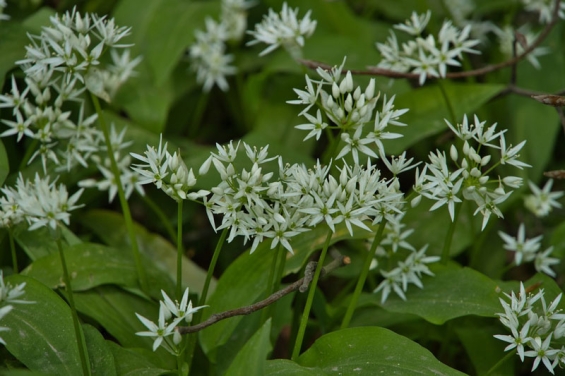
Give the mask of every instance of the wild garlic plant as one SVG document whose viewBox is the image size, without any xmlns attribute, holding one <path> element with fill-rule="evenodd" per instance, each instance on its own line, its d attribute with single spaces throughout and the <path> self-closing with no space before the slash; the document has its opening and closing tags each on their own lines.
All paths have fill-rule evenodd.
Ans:
<svg viewBox="0 0 565 376">
<path fill-rule="evenodd" d="M 389 37 L 385 43 L 377 43 L 377 48 L 382 56 L 382 60 L 378 63 L 377 68 L 381 68 L 399 72 L 409 72 L 419 74 L 419 84 L 423 85 L 428 77 L 438 77 L 445 78 L 448 66 L 461 66 L 461 61 L 464 53 L 471 54 L 477 54 L 481 52 L 473 48 L 479 44 L 479 40 L 470 39 L 471 26 L 467 25 L 461 30 L 450 21 L 446 19 L 437 35 L 430 34 L 426 36 L 423 34 L 431 17 L 431 10 L 423 14 L 413 12 L 410 19 L 401 24 L 394 25 L 394 28 L 410 35 L 415 38 L 399 45 L 396 35 L 392 30 Z"/>
<path fill-rule="evenodd" d="M 532 193 L 524 197 L 524 206 L 536 216 L 540 218 L 546 216 L 555 208 L 562 208 L 562 204 L 556 200 L 564 196 L 565 192 L 561 191 L 551 191 L 553 186 L 553 179 L 549 179 L 541 189 L 531 181 L 528 181 L 528 185 Z"/>
<path fill-rule="evenodd" d="M 281 46 L 295 59 L 300 59 L 302 56 L 302 49 L 305 43 L 305 39 L 311 36 L 316 29 L 317 21 L 310 19 L 311 11 L 307 11 L 302 19 L 298 18 L 299 8 L 291 9 L 285 1 L 279 14 L 270 8 L 267 15 L 265 15 L 262 22 L 255 25 L 255 29 L 247 32 L 254 38 L 245 45 L 250 46 L 262 43 L 269 45 L 267 48 L 260 52 L 259 56 L 264 56 L 275 50 Z"/>
<path fill-rule="evenodd" d="M 203 92 L 209 92 L 214 85 L 217 85 L 222 91 L 226 91 L 230 88 L 225 76 L 234 75 L 237 71 L 236 67 L 231 65 L 234 59 L 234 55 L 226 53 L 230 44 L 236 44 L 240 42 L 244 35 L 247 25 L 247 10 L 254 5 L 254 2 L 243 0 L 223 0 L 220 21 L 216 22 L 211 18 L 206 18 L 205 24 L 206 30 L 195 30 L 195 37 L 196 41 L 190 47 L 188 52 L 191 62 L 191 68 L 196 72 L 197 78 L 197 82 L 203 85 Z"/>
<path fill-rule="evenodd" d="M 490 175 L 498 165 L 510 165 L 519 169 L 531 166 L 519 160 L 520 152 L 526 141 L 521 142 L 515 146 L 506 144 L 505 134 L 506 130 L 496 131 L 497 123 L 486 127 L 486 121 L 481 121 L 475 114 L 474 122 L 470 123 L 465 115 L 461 124 L 453 125 L 446 120 L 447 124 L 459 141 L 450 147 L 449 158 L 456 166 L 452 169 L 445 152 L 439 150 L 430 153 L 429 160 L 421 171 L 417 170 L 417 178 L 413 190 L 418 194 L 411 202 L 414 206 L 420 201 L 422 196 L 435 201 L 430 210 L 435 210 L 442 206 L 447 205 L 451 220 L 455 222 L 455 207 L 464 200 L 474 202 L 476 206 L 475 215 L 479 213 L 483 216 L 482 229 L 486 226 L 492 213 L 500 218 L 504 217 L 498 206 L 507 199 L 513 191 L 522 185 L 522 178 L 512 175 L 494 178 Z"/>
<path fill-rule="evenodd" d="M 526 291 L 524 284 L 520 283 L 520 293 L 504 294 L 506 299 L 499 298 L 504 312 L 497 314 L 502 324 L 511 331 L 512 335 L 495 335 L 494 337 L 502 341 L 509 343 L 505 349 L 517 354 L 522 362 L 527 358 L 534 358 L 532 372 L 542 364 L 553 375 L 555 368 L 565 366 L 565 348 L 562 344 L 562 339 L 565 335 L 565 316 L 557 306 L 562 298 L 562 292 L 548 305 L 546 302 L 544 289 L 540 289 L 536 294 Z"/>
<path fill-rule="evenodd" d="M 560 263 L 559 259 L 550 256 L 554 248 L 552 245 L 542 252 L 540 250 L 543 234 L 530 239 L 526 239 L 524 223 L 521 223 L 518 230 L 517 236 L 513 237 L 501 231 L 497 232 L 505 243 L 503 248 L 514 253 L 514 259 L 512 264 L 516 266 L 533 261 L 536 271 L 540 273 L 544 273 L 552 277 L 556 277 L 557 276 L 555 272 L 551 267 Z"/>
</svg>

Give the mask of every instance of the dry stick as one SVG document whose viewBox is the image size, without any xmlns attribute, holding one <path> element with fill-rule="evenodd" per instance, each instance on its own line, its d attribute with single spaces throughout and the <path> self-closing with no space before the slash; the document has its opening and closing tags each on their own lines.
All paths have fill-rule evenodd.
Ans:
<svg viewBox="0 0 565 376">
<path fill-rule="evenodd" d="M 447 73 L 444 78 L 461 78 L 479 76 L 516 64 L 530 53 L 542 43 L 559 19 L 560 0 L 557 0 L 552 13 L 552 19 L 545 27 L 534 42 L 529 46 L 519 55 L 503 62 L 468 71 Z M 383 76 L 394 78 L 418 79 L 421 74 L 415 73 L 406 73 L 373 67 L 365 70 L 348 70 L 353 74 L 360 75 Z M 330 70 L 331 66 L 326 64 L 310 60 L 299 59 L 298 62 L 311 69 L 315 69 L 319 67 L 325 70 Z M 431 79 L 440 77 L 427 77 Z"/>
<path fill-rule="evenodd" d="M 251 305 L 235 309 L 212 315 L 209 319 L 193 326 L 183 327 L 176 327 L 180 334 L 187 334 L 197 332 L 217 322 L 231 317 L 250 314 L 266 307 L 274 303 L 286 295 L 294 291 L 299 290 L 302 292 L 306 291 L 313 277 L 313 272 L 309 273 L 305 273 L 305 277 L 298 280 L 285 288 L 274 293 L 267 298 L 261 301 Z M 346 256 L 340 256 L 336 258 L 322 269 L 322 275 L 326 275 L 337 268 L 350 263 L 350 258 Z M 307 266 L 307 270 L 314 270 L 316 266 L 316 262 L 310 262 Z"/>
</svg>

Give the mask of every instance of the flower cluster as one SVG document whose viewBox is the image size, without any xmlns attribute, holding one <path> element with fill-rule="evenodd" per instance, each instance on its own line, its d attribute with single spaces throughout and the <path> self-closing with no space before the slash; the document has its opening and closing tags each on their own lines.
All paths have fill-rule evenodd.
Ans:
<svg viewBox="0 0 565 376">
<path fill-rule="evenodd" d="M 380 171 L 368 161 L 367 166 L 350 166 L 345 163 L 339 170 L 339 176 L 335 178 L 329 174 L 330 166 L 322 166 L 319 162 L 311 169 L 299 164 L 285 165 L 280 157 L 268 157 L 268 147 L 258 150 L 244 143 L 246 154 L 253 166 L 248 170 L 244 168 L 239 171 L 233 166 L 240 144 L 235 145 L 231 143 L 226 146 L 218 146 L 218 153 L 213 153 L 200 169 L 201 174 L 206 173 L 212 163 L 222 179 L 219 185 L 211 189 L 212 196 L 204 198 L 203 202 L 206 207 L 209 219 L 215 229 L 230 228 L 229 242 L 237 236 L 243 236 L 245 242 L 253 238 L 252 251 L 265 239 L 271 239 L 271 249 L 281 243 L 289 252 L 294 252 L 289 242 L 290 238 L 308 230 L 320 223 L 325 223 L 333 232 L 337 224 L 344 223 L 352 235 L 354 226 L 369 230 L 364 220 L 370 220 L 375 223 L 399 213 L 402 206 L 402 193 L 398 192 L 393 180 L 388 182 L 380 177 Z M 278 159 L 279 173 L 277 181 L 272 181 L 274 173 L 263 171 L 262 165 L 274 159 Z M 216 228 L 214 220 L 215 213 L 223 215 L 222 224 Z"/>
<path fill-rule="evenodd" d="M 247 9 L 254 4 L 244 0 L 223 0 L 221 17 L 219 23 L 210 18 L 205 19 L 206 31 L 198 30 L 195 31 L 196 42 L 189 49 L 189 54 L 192 64 L 192 69 L 197 73 L 197 81 L 202 84 L 205 92 L 210 90 L 216 84 L 222 91 L 227 91 L 229 86 L 225 77 L 236 73 L 236 68 L 230 65 L 233 60 L 233 55 L 227 53 L 227 42 L 232 41 L 239 42 L 242 38 L 247 25 Z"/>
<path fill-rule="evenodd" d="M 31 138 L 39 145 L 27 163 L 41 157 L 43 169 L 46 173 L 48 162 L 54 164 L 59 172 L 64 169 L 68 171 L 77 166 L 88 167 L 88 163 L 101 148 L 100 143 L 104 139 L 103 135 L 95 126 L 97 115 L 85 116 L 83 95 L 87 90 L 109 101 L 111 97 L 118 88 L 131 74 L 139 59 L 130 60 L 127 45 L 118 44 L 121 39 L 129 33 L 129 29 L 116 27 L 113 19 L 89 14 L 82 15 L 75 10 L 60 16 L 56 15 L 51 17 L 51 26 L 44 28 L 40 35 L 30 35 L 32 44 L 27 47 L 26 59 L 19 62 L 25 73 L 25 87 L 19 86 L 13 76 L 11 82 L 11 93 L 0 96 L 0 108 L 12 108 L 13 120 L 3 119 L 2 123 L 9 128 L 1 133 L 1 137 L 17 135 L 17 140 L 21 141 L 24 136 Z M 101 58 L 108 50 L 113 62 L 105 65 Z M 120 55 L 117 50 L 121 48 L 124 52 Z"/>
<path fill-rule="evenodd" d="M 504 217 L 498 206 L 505 201 L 515 189 L 522 185 L 522 179 L 515 176 L 493 179 L 489 175 L 497 165 L 511 165 L 520 169 L 531 166 L 518 160 L 520 151 L 524 145 L 525 141 L 515 146 L 507 146 L 504 134 L 506 130 L 496 131 L 497 123 L 488 127 L 475 116 L 474 123 L 469 124 L 466 115 L 461 124 L 453 125 L 446 121 L 449 127 L 462 142 L 461 152 L 454 144 L 450 149 L 450 158 L 455 164 L 456 168 L 451 171 L 445 151 L 430 152 L 429 161 L 421 171 L 417 170 L 414 190 L 418 195 L 411 203 L 417 205 L 422 195 L 437 202 L 429 210 L 434 210 L 446 204 L 453 221 L 455 213 L 455 205 L 463 200 L 474 201 L 477 206 L 475 215 L 480 212 L 483 216 L 482 229 L 486 226 L 492 213 L 500 218 Z M 500 158 L 495 162 L 491 161 L 493 153 L 499 154 Z M 498 187 L 493 189 L 493 184 Z M 494 143 L 498 140 L 498 146 Z"/>
<path fill-rule="evenodd" d="M 515 253 L 514 260 L 515 265 L 520 265 L 524 262 L 534 262 L 535 267 L 538 272 L 542 272 L 552 277 L 556 277 L 556 273 L 551 268 L 552 265 L 559 264 L 560 260 L 557 258 L 549 257 L 553 251 L 553 245 L 542 252 L 538 252 L 541 246 L 541 242 L 543 234 L 531 239 L 525 239 L 525 227 L 523 223 L 519 227 L 517 236 L 515 238 L 499 230 L 499 235 L 503 240 L 505 242 L 504 249 Z"/>
<path fill-rule="evenodd" d="M 305 37 L 310 37 L 314 32 L 318 21 L 310 19 L 311 11 L 308 11 L 302 19 L 298 19 L 298 8 L 292 9 L 284 1 L 280 14 L 275 12 L 271 7 L 261 23 L 255 25 L 255 30 L 247 32 L 255 39 L 247 43 L 248 46 L 263 43 L 270 45 L 258 55 L 263 56 L 282 46 L 286 49 L 293 58 L 297 59 L 301 57 L 301 50 L 304 46 L 304 42 Z"/>
<path fill-rule="evenodd" d="M 444 22 L 437 36 L 430 34 L 424 37 L 423 33 L 431 17 L 431 12 L 419 15 L 414 12 L 409 20 L 404 23 L 395 25 L 394 27 L 416 38 L 403 43 L 400 49 L 395 33 L 391 31 L 390 35 L 385 43 L 377 43 L 377 47 L 383 58 L 376 67 L 401 72 L 410 72 L 419 74 L 419 84 L 423 85 L 427 77 L 445 77 L 447 70 L 447 66 L 459 66 L 464 53 L 476 54 L 480 52 L 472 48 L 478 44 L 479 40 L 469 38 L 471 26 L 467 25 L 462 30 L 455 26 L 448 19 Z"/>
<path fill-rule="evenodd" d="M 0 306 L 2 306 L 0 309 L 0 320 L 8 314 L 14 307 L 10 304 L 32 304 L 36 302 L 31 301 L 18 299 L 25 294 L 24 288 L 26 284 L 25 282 L 15 286 L 13 286 L 9 283 L 5 284 L 3 276 L 3 273 L 0 269 Z M 0 326 L 0 331 L 5 331 L 9 330 L 9 328 Z M 6 345 L 6 343 L 0 336 L 0 343 Z"/>
<path fill-rule="evenodd" d="M 379 265 L 378 259 L 386 259 L 397 258 L 401 252 L 408 253 L 404 260 L 397 261 L 397 266 L 390 270 L 381 269 L 380 273 L 384 278 L 374 291 L 374 293 L 382 292 L 381 303 L 385 303 L 391 291 L 394 291 L 401 299 L 406 300 L 405 293 L 408 289 L 409 284 L 413 284 L 423 289 L 421 278 L 423 274 L 431 276 L 435 275 L 429 269 L 426 264 L 437 262 L 440 258 L 437 256 L 427 256 L 426 253 L 428 246 L 426 245 L 418 251 L 405 239 L 415 231 L 411 229 L 403 231 L 405 225 L 400 222 L 405 214 L 400 214 L 389 218 L 385 226 L 384 237 L 377 249 L 375 256 L 377 258 L 372 261 L 371 269 L 376 269 Z"/>
<path fill-rule="evenodd" d="M 529 181 L 528 184 L 533 194 L 531 195 L 527 195 L 524 199 L 524 206 L 538 217 L 546 217 L 552 210 L 552 208 L 560 208 L 563 206 L 557 200 L 563 196 L 564 192 L 562 191 L 551 192 L 553 184 L 553 179 L 549 179 L 542 189 L 538 188 L 533 182 Z"/>
<path fill-rule="evenodd" d="M 3 227 L 10 227 L 25 220 L 30 224 L 29 231 L 44 227 L 49 227 L 55 230 L 60 222 L 68 225 L 70 216 L 69 212 L 83 206 L 76 204 L 84 189 L 79 190 L 69 197 L 66 186 L 62 184 L 56 185 L 56 179 L 51 182 L 49 177 L 41 178 L 37 173 L 33 181 L 25 180 L 20 173 L 15 188 L 5 187 L 0 189 L 5 196 L 0 199 L 2 223 Z"/>
<path fill-rule="evenodd" d="M 114 19 L 87 13 L 83 15 L 74 9 L 61 16 L 55 15 L 50 17 L 51 26 L 44 27 L 40 35 L 30 35 L 31 44 L 26 47 L 26 58 L 18 62 L 28 77 L 32 77 L 34 81 L 43 83 L 44 87 L 57 82 L 63 87 L 74 86 L 77 80 L 86 86 L 89 91 L 108 101 L 120 86 L 132 74 L 135 67 L 140 61 L 139 57 L 132 60 L 128 49 L 131 45 L 120 43 L 123 38 L 130 34 L 130 28 L 116 26 Z M 107 53 L 111 56 L 111 63 L 106 65 L 102 63 L 102 56 Z"/>
<path fill-rule="evenodd" d="M 557 307 L 562 297 L 561 293 L 547 306 L 542 288 L 535 294 L 527 293 L 522 282 L 520 288 L 520 292 L 517 296 L 513 291 L 510 295 L 504 294 L 509 301 L 499 298 L 504 311 L 503 313 L 497 313 L 502 324 L 511 331 L 512 335 L 495 335 L 494 337 L 510 344 L 505 349 L 505 351 L 515 350 L 523 363 L 525 357 L 535 358 L 532 369 L 533 372 L 542 362 L 550 373 L 554 374 L 554 368 L 565 365 L 565 346 L 556 344 L 559 348 L 552 347 L 552 341 L 560 341 L 565 335 L 565 316 Z"/>
<path fill-rule="evenodd" d="M 306 90 L 293 89 L 300 99 L 288 101 L 287 103 L 305 105 L 307 107 L 299 114 L 307 118 L 308 122 L 295 127 L 309 132 L 305 140 L 314 136 L 318 140 L 324 130 L 330 131 L 338 128 L 341 139 L 345 145 L 337 155 L 338 159 L 350 154 L 353 156 L 355 163 L 359 164 L 359 153 L 375 158 L 385 155 L 382 140 L 400 138 L 401 134 L 391 132 L 387 129 L 389 125 L 402 126 L 406 125 L 397 119 L 409 109 L 394 109 L 394 96 L 387 100 L 386 95 L 383 101 L 381 111 L 374 111 L 380 94 L 375 95 L 375 82 L 372 78 L 364 91 L 359 86 L 354 87 L 352 76 L 349 70 L 342 79 L 342 70 L 345 63 L 345 58 L 342 64 L 329 70 L 318 68 L 317 72 L 321 80 L 315 81 L 306 75 Z M 315 105 L 319 108 L 315 117 L 306 112 Z M 333 125 L 328 125 L 323 118 L 330 119 Z M 373 123 L 369 130 L 364 127 L 369 123 Z M 331 88 L 331 92 L 327 92 L 324 88 Z M 372 149 L 376 149 L 377 153 Z"/>
<path fill-rule="evenodd" d="M 158 346 L 162 346 L 173 355 L 178 355 L 180 352 L 179 345 L 182 338 L 179 332 L 174 329 L 184 320 L 187 324 L 192 321 L 193 314 L 206 306 L 192 307 L 192 301 L 188 300 L 189 294 L 189 289 L 187 288 L 184 293 L 180 303 L 177 301 L 172 301 L 166 293 L 162 291 L 163 300 L 160 303 L 158 323 L 156 324 L 150 320 L 136 313 L 138 318 L 149 331 L 137 332 L 136 335 L 142 336 L 146 336 L 155 338 L 153 345 L 153 351 L 157 350 Z M 173 318 L 171 322 L 167 321 Z M 169 336 L 173 336 L 172 340 Z"/>
<path fill-rule="evenodd" d="M 189 171 L 180 155 L 180 151 L 176 152 L 172 155 L 167 151 L 167 143 L 163 144 L 162 135 L 161 135 L 158 149 L 148 145 L 144 156 L 136 153 L 131 153 L 131 156 L 145 163 L 143 164 L 136 164 L 131 168 L 141 177 L 137 184 L 141 185 L 151 183 L 155 184 L 157 188 L 162 190 L 177 202 L 188 198 L 194 200 L 209 193 L 206 191 L 191 193 L 187 193 L 196 183 L 196 178 L 191 168 Z"/>
</svg>

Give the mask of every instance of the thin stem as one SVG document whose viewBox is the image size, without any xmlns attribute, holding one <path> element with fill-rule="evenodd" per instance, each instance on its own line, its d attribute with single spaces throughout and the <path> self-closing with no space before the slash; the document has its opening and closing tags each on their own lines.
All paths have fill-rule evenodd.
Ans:
<svg viewBox="0 0 565 376">
<path fill-rule="evenodd" d="M 217 244 L 209 267 L 207 273 L 201 296 L 199 300 L 199 306 L 205 305 L 207 298 L 209 287 L 218 258 L 228 233 L 229 228 L 225 228 L 222 232 L 219 239 Z M 190 369 L 194 355 L 196 344 L 197 335 L 193 333 L 189 338 L 187 350 L 187 361 L 189 373 L 190 373 Z M 199 324 L 201 320 L 203 310 L 199 310 L 194 316 L 193 323 L 195 324 Z"/>
<path fill-rule="evenodd" d="M 181 301 L 182 297 L 182 257 L 184 252 L 182 238 L 183 233 L 182 229 L 183 225 L 182 218 L 183 220 L 183 200 L 178 200 L 177 221 L 177 284 L 176 288 L 177 296 L 178 301 Z"/>
<path fill-rule="evenodd" d="M 37 146 L 39 144 L 39 140 L 37 139 L 33 139 L 32 143 L 30 145 L 27 149 L 25 154 L 20 163 L 19 168 L 18 170 L 21 171 L 25 168 Z"/>
<path fill-rule="evenodd" d="M 75 334 L 77 342 L 82 369 L 83 371 L 83 375 L 87 376 L 91 375 L 90 366 L 82 332 L 81 329 L 75 304 L 73 295 L 71 281 L 69 275 L 61 241 L 60 236 L 58 236 L 56 241 L 62 265 L 64 282 L 66 287 L 68 300 L 71 310 Z"/>
<path fill-rule="evenodd" d="M 329 228 L 328 230 L 328 234 L 323 247 L 315 272 L 314 276 L 310 285 L 309 291 L 305 307 L 304 308 L 294 347 L 292 354 L 291 360 L 296 361 L 300 353 L 310 312 L 314 297 L 315 292 L 317 285 L 323 266 L 324 261 L 333 233 Z"/>
<path fill-rule="evenodd" d="M 372 243 L 370 249 L 366 255 L 364 264 L 360 275 L 357 282 L 355 289 L 343 320 L 341 325 L 341 329 L 346 329 L 349 325 L 357 304 L 360 295 L 368 275 L 371 263 L 375 254 L 376 248 L 381 242 L 383 233 L 386 226 L 386 219 L 383 218 L 375 235 Z"/>
<path fill-rule="evenodd" d="M 207 274 L 202 292 L 202 295 L 199 302 L 199 306 L 205 305 L 209 288 L 209 287 L 218 258 L 230 228 L 225 228 L 222 232 L 215 249 L 209 268 Z M 202 316 L 197 314 L 194 316 Z"/>
<path fill-rule="evenodd" d="M 458 219 L 459 215 L 461 211 L 456 204 L 455 207 L 455 213 L 454 218 L 451 222 L 447 232 L 441 257 L 441 264 L 447 264 L 448 260 L 449 260 L 450 254 L 451 245 L 455 229 Z"/>
<path fill-rule="evenodd" d="M 457 123 L 457 117 L 456 117 L 454 109 L 445 88 L 445 85 L 443 84 L 443 80 L 439 79 L 438 81 L 438 85 L 442 94 L 442 96 L 446 104 L 451 120 L 454 125 Z"/>
<path fill-rule="evenodd" d="M 161 209 L 147 194 L 144 195 L 138 194 L 145 203 L 158 217 L 160 222 L 164 227 L 168 237 L 169 237 L 170 241 L 174 241 L 176 239 L 176 235 L 172 225 L 171 224 L 169 219 L 164 213 Z"/>
<path fill-rule="evenodd" d="M 276 257 L 277 261 L 277 266 L 273 281 L 267 286 L 272 286 L 269 292 L 269 296 L 274 294 L 275 292 L 279 290 L 283 272 L 285 267 L 286 261 L 286 250 L 281 242 L 277 249 L 277 253 Z M 273 311 L 275 306 L 274 304 L 265 309 L 263 315 L 262 322 L 265 322 L 268 318 L 273 316 Z"/>
<path fill-rule="evenodd" d="M 121 182 L 119 169 L 115 157 L 107 125 L 103 116 L 99 100 L 94 94 L 90 93 L 94 106 L 98 115 L 99 124 L 104 136 L 112 171 L 116 185 L 126 227 L 128 233 L 134 259 L 136 266 L 139 281 L 142 291 L 146 292 L 148 288 L 146 273 L 143 267 L 141 258 L 135 233 L 134 226 L 129 206 Z"/>
<path fill-rule="evenodd" d="M 502 359 L 497 362 L 494 366 L 490 368 L 484 376 L 488 376 L 498 369 L 498 368 L 508 360 L 514 355 L 516 351 L 514 350 L 509 352 L 502 358 Z"/>
<path fill-rule="evenodd" d="M 9 241 L 11 250 L 13 269 L 14 273 L 18 273 L 19 271 L 17 259 L 15 244 L 14 239 L 13 232 L 12 228 L 8 228 Z"/>
</svg>

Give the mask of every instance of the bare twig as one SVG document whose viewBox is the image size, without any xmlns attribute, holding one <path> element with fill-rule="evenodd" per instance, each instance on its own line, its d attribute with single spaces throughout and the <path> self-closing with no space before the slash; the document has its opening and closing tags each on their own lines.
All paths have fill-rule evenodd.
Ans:
<svg viewBox="0 0 565 376">
<path fill-rule="evenodd" d="M 180 334 L 187 334 L 197 332 L 217 322 L 231 317 L 250 314 L 268 306 L 274 303 L 286 295 L 294 291 L 298 290 L 302 291 L 301 287 L 306 286 L 306 291 L 312 279 L 313 273 L 308 273 L 306 272 L 304 277 L 298 280 L 285 288 L 274 293 L 267 298 L 261 301 L 251 305 L 223 312 L 214 314 L 209 318 L 201 323 L 193 326 L 183 327 L 176 327 Z M 337 268 L 350 263 L 350 258 L 345 256 L 346 257 L 340 255 L 322 269 L 322 275 L 327 274 Z M 307 265 L 306 270 L 314 270 L 316 267 L 316 262 L 311 262 Z"/>
<path fill-rule="evenodd" d="M 480 76 L 506 67 L 515 65 L 529 54 L 543 42 L 559 19 L 559 14 L 560 0 L 555 2 L 551 20 L 541 32 L 533 43 L 524 50 L 521 54 L 501 63 L 489 65 L 482 68 L 467 71 L 446 73 L 445 78 L 460 78 Z M 365 70 L 350 70 L 351 74 L 360 75 L 383 76 L 395 78 L 419 79 L 420 74 L 416 73 L 404 73 L 375 67 L 371 67 Z M 327 70 L 331 69 L 330 65 L 310 60 L 299 60 L 300 63 L 311 69 L 321 68 Z M 440 77 L 427 77 L 430 79 Z"/>
</svg>

